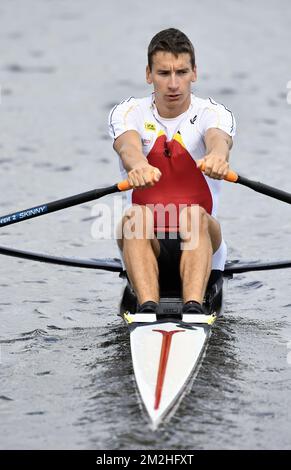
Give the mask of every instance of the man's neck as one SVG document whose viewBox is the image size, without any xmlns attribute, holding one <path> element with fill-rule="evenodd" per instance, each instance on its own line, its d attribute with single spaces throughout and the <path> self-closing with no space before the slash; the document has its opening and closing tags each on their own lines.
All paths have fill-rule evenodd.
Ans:
<svg viewBox="0 0 291 470">
<path fill-rule="evenodd" d="M 161 103 L 159 103 L 159 100 L 155 98 L 155 105 L 159 115 L 163 118 L 169 118 L 167 119 L 175 118 L 187 111 L 189 109 L 191 102 L 191 95 L 190 95 L 187 101 L 180 106 L 178 107 L 168 107 Z"/>
</svg>

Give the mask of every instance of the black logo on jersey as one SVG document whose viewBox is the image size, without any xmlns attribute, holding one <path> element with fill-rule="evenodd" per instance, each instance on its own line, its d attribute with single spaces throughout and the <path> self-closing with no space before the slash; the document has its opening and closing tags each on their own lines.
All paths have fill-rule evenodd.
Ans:
<svg viewBox="0 0 291 470">
<path fill-rule="evenodd" d="M 190 118 L 190 123 L 193 124 L 194 124 L 197 118 L 197 115 L 195 115 L 191 120 Z"/>
</svg>

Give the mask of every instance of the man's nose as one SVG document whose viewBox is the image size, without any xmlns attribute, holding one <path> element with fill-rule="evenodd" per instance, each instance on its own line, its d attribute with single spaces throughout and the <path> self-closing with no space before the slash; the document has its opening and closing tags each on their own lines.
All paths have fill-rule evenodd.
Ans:
<svg viewBox="0 0 291 470">
<path fill-rule="evenodd" d="M 175 73 L 172 73 L 170 77 L 169 86 L 169 87 L 174 89 L 178 87 L 178 82 L 177 77 Z"/>
</svg>

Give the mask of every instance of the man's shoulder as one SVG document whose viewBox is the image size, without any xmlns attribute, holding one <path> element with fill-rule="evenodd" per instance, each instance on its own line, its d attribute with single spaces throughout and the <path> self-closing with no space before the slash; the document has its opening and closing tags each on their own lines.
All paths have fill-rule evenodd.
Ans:
<svg viewBox="0 0 291 470">
<path fill-rule="evenodd" d="M 203 98 L 201 98 L 195 95 L 192 95 L 192 104 L 200 109 L 201 109 L 218 106 L 221 105 L 211 97 Z"/>
<path fill-rule="evenodd" d="M 150 112 L 152 101 L 152 96 L 141 98 L 135 98 L 134 96 L 130 96 L 119 103 L 113 106 L 109 114 L 109 122 L 111 123 L 114 119 L 122 120 L 130 118 L 135 120 L 139 120 L 141 119 Z"/>
<path fill-rule="evenodd" d="M 218 110 L 223 109 L 227 111 L 231 111 L 222 103 L 217 101 L 213 98 L 212 97 L 204 98 L 200 98 L 196 96 L 193 95 L 192 102 L 198 109 L 202 111 L 205 109 L 214 109 Z"/>
<path fill-rule="evenodd" d="M 236 124 L 234 116 L 231 110 L 222 103 L 215 101 L 211 96 L 206 99 L 196 97 L 192 102 L 195 107 L 195 112 L 198 117 L 197 121 L 202 129 L 206 129 L 210 127 L 216 127 L 225 131 L 231 136 L 235 135 Z"/>
<path fill-rule="evenodd" d="M 152 101 L 152 97 L 150 96 L 139 98 L 133 97 L 135 96 L 131 96 L 123 100 L 115 106 L 116 107 L 121 107 L 138 106 L 142 108 L 151 106 Z"/>
</svg>

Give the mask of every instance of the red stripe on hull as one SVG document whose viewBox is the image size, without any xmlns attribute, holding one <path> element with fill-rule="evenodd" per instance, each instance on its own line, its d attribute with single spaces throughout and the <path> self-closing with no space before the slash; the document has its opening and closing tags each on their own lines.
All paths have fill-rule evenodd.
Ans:
<svg viewBox="0 0 291 470">
<path fill-rule="evenodd" d="M 157 380 L 155 394 L 155 400 L 154 409 L 157 410 L 160 404 L 162 394 L 164 382 L 167 366 L 170 349 L 173 335 L 180 332 L 184 332 L 186 330 L 176 330 L 172 331 L 158 330 L 153 330 L 153 331 L 161 333 L 163 337 L 162 342 L 161 350 Z"/>
</svg>

